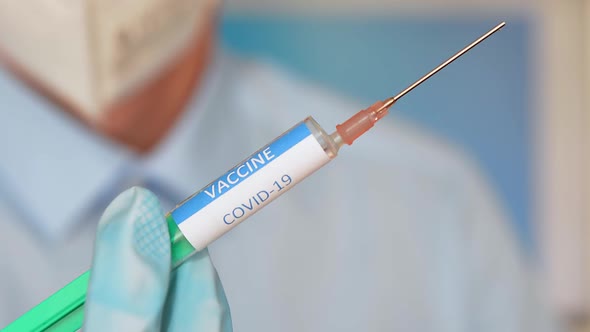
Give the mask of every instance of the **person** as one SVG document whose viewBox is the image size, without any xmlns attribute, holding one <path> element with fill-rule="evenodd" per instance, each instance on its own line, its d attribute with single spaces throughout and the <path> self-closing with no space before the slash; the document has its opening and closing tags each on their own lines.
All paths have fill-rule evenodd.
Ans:
<svg viewBox="0 0 590 332">
<path fill-rule="evenodd" d="M 193 257 L 176 272 L 169 272 L 169 251 L 162 213 L 310 113 L 328 129 L 360 109 L 355 104 L 273 66 L 230 56 L 215 43 L 216 19 L 220 5 L 217 0 L 131 1 L 115 9 L 110 1 L 95 2 L 88 8 L 92 19 L 66 19 L 59 4 L 37 4 L 39 11 L 51 11 L 31 17 L 26 10 L 34 1 L 0 3 L 0 48 L 5 69 L 0 73 L 0 155 L 0 327 L 10 322 L 89 268 L 94 255 L 87 307 L 86 330 L 231 330 L 232 324 L 240 331 L 308 331 L 327 330 L 414 331 L 548 331 L 556 328 L 539 290 L 533 268 L 521 252 L 505 215 L 486 182 L 462 155 L 441 141 L 402 121 L 383 121 L 340 157 L 209 247 L 214 267 L 206 250 Z M 111 199 L 132 185 L 143 187 L 125 191 L 103 212 Z M 76 29 L 67 24 L 87 24 Z"/>
</svg>

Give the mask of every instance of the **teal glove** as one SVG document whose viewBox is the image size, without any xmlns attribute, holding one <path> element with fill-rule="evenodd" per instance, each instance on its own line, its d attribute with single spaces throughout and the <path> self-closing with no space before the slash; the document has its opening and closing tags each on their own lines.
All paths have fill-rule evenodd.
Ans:
<svg viewBox="0 0 590 332">
<path fill-rule="evenodd" d="M 232 331 L 229 307 L 220 281 L 206 249 L 197 253 L 174 271 L 171 271 L 170 240 L 166 222 L 157 199 L 152 193 L 144 189 L 135 187 L 128 190 L 117 197 L 108 207 L 102 217 L 98 228 L 92 269 L 87 297 L 84 330 L 89 332 L 100 331 Z"/>
</svg>

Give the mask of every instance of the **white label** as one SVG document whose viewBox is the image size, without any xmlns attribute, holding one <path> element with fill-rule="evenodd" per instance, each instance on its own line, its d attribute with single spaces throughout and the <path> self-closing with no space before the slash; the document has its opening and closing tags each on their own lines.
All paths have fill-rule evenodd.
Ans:
<svg viewBox="0 0 590 332">
<path fill-rule="evenodd" d="M 171 213 L 182 233 L 195 249 L 200 250 L 230 230 L 312 173 L 331 160 L 304 123 L 301 123 L 239 164 L 184 202 Z"/>
</svg>

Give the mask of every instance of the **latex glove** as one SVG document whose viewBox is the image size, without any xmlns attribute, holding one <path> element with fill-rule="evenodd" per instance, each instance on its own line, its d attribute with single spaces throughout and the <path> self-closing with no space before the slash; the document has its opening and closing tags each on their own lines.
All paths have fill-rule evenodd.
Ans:
<svg viewBox="0 0 590 332">
<path fill-rule="evenodd" d="M 104 213 L 98 227 L 93 263 L 87 296 L 84 331 L 232 331 L 229 307 L 220 281 L 206 249 L 196 254 L 171 273 L 170 240 L 166 222 L 157 199 L 151 192 L 141 188 L 134 187 L 119 195 L 109 206 Z"/>
</svg>

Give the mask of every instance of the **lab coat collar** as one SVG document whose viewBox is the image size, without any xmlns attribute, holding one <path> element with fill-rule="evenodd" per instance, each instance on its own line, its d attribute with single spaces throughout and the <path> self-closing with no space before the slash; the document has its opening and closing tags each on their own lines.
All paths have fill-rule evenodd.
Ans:
<svg viewBox="0 0 590 332">
<path fill-rule="evenodd" d="M 151 155 L 141 158 L 122 147 L 91 132 L 77 121 L 37 94 L 0 67 L 0 99 L 2 103 L 0 117 L 0 193 L 30 226 L 46 240 L 58 240 L 69 234 L 96 205 L 97 200 L 112 199 L 117 192 L 134 183 L 122 182 L 131 174 L 140 179 L 139 183 L 152 182 L 179 197 L 189 190 L 181 180 L 171 181 L 171 173 L 175 173 L 177 179 L 181 179 L 188 165 L 183 164 L 191 143 L 186 141 L 190 136 L 191 127 L 182 119 L 160 146 Z M 216 81 L 225 58 L 220 50 L 215 52 L 213 62 L 200 85 L 202 89 L 195 93 L 183 118 L 199 116 L 207 108 L 208 100 L 216 87 Z"/>
</svg>

